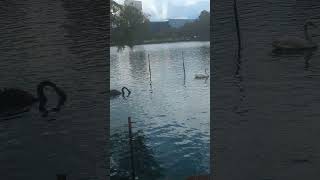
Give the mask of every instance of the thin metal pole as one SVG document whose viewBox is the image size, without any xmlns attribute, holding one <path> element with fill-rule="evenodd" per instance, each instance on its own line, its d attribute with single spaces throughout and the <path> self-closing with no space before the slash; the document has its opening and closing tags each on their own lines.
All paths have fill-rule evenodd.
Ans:
<svg viewBox="0 0 320 180">
<path fill-rule="evenodd" d="M 151 76 L 152 78 L 151 69 L 151 64 L 149 56 L 149 53 L 148 55 L 149 69 L 149 73 L 150 79 L 149 83 L 150 87 L 150 93 L 153 93 L 152 88 L 152 81 Z"/>
<path fill-rule="evenodd" d="M 239 53 L 240 55 L 241 45 L 241 40 L 240 29 L 239 22 L 238 13 L 237 4 L 237 0 L 234 0 L 234 8 L 235 20 L 237 33 L 238 43 L 238 54 L 240 57 Z"/>
<path fill-rule="evenodd" d="M 185 69 L 184 56 L 182 51 L 183 66 L 184 74 L 185 77 Z"/>
<path fill-rule="evenodd" d="M 185 83 L 186 77 L 185 70 L 185 66 L 184 59 L 183 50 L 182 53 L 182 57 L 183 63 L 184 77 L 184 85 Z"/>
<path fill-rule="evenodd" d="M 131 163 L 131 167 L 132 171 L 131 174 L 132 180 L 135 180 L 135 174 L 134 159 L 133 151 L 132 138 L 132 126 L 131 117 L 128 117 L 128 121 L 129 133 L 129 139 L 130 151 Z"/>
<path fill-rule="evenodd" d="M 149 68 L 150 82 L 151 85 L 151 78 L 152 76 L 151 71 L 151 67 L 150 63 L 151 65 L 150 61 L 149 54 L 148 55 Z"/>
<path fill-rule="evenodd" d="M 241 43 L 241 36 L 239 23 L 238 12 L 237 4 L 237 0 L 234 0 L 234 7 L 233 5 L 234 11 L 235 19 L 237 34 L 238 42 L 237 61 L 237 65 L 236 76 L 239 76 L 240 72 L 241 64 L 241 48 L 242 50 Z"/>
</svg>

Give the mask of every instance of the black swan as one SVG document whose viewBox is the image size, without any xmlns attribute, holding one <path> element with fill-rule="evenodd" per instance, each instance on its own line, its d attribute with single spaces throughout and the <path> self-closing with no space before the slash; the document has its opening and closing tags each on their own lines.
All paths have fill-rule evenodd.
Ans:
<svg viewBox="0 0 320 180">
<path fill-rule="evenodd" d="M 117 90 L 110 90 L 110 97 L 115 97 L 121 95 L 124 97 L 125 97 L 125 94 L 124 89 L 126 89 L 128 93 L 127 98 L 131 93 L 131 92 L 127 87 L 123 87 L 121 90 L 121 92 Z"/>
<path fill-rule="evenodd" d="M 47 102 L 47 97 L 45 96 L 44 89 L 47 85 L 53 88 L 59 96 L 59 101 L 56 107 L 51 110 L 54 111 L 59 111 L 61 106 L 65 103 L 67 97 L 65 93 L 53 83 L 49 81 L 44 81 L 40 83 L 39 83 L 37 87 L 37 94 L 38 98 L 29 93 L 23 90 L 12 88 L 8 89 L 0 90 L 0 113 L 3 114 L 10 116 L 10 115 L 19 113 L 19 112 L 28 110 L 28 107 L 37 102 L 39 102 L 39 110 L 42 114 L 44 117 L 48 115 L 49 111 L 47 110 L 45 106 Z"/>
</svg>

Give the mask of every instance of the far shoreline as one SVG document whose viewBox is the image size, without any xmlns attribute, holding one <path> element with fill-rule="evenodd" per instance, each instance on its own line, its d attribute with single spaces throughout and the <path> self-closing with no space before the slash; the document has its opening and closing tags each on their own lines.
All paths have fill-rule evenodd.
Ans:
<svg viewBox="0 0 320 180">
<path fill-rule="evenodd" d="M 135 43 L 133 46 L 141 45 L 154 44 L 172 43 L 185 42 L 210 42 L 210 40 L 202 40 L 196 39 L 193 39 L 189 40 L 157 40 L 145 41 L 142 43 Z M 110 47 L 118 47 L 114 44 L 110 44 Z"/>
</svg>

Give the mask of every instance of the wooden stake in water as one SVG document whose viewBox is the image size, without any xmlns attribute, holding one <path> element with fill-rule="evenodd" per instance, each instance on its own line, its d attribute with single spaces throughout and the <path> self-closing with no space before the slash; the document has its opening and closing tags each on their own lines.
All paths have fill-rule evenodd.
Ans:
<svg viewBox="0 0 320 180">
<path fill-rule="evenodd" d="M 132 138 L 132 126 L 131 117 L 128 117 L 128 121 L 129 135 L 129 140 L 130 150 L 131 166 L 132 170 L 131 174 L 132 180 L 135 180 L 135 174 L 134 159 L 133 147 Z"/>
<path fill-rule="evenodd" d="M 240 56 L 241 44 L 241 37 L 240 33 L 239 20 L 238 15 L 237 4 L 237 0 L 234 0 L 234 8 L 235 20 L 237 33 L 238 43 L 238 56 Z"/>
<path fill-rule="evenodd" d="M 152 76 L 151 71 L 151 67 L 150 63 L 151 65 L 149 55 L 148 53 L 149 68 L 150 82 L 151 85 L 151 78 Z"/>
<path fill-rule="evenodd" d="M 152 81 L 151 76 L 152 78 L 151 69 L 151 64 L 149 56 L 149 53 L 148 55 L 149 69 L 149 74 L 150 78 L 149 82 L 150 86 L 150 93 L 154 92 L 152 90 Z"/>
<path fill-rule="evenodd" d="M 182 51 L 182 56 L 183 64 L 184 78 L 184 85 L 185 83 L 186 76 L 185 72 L 185 69 L 184 56 Z"/>
<path fill-rule="evenodd" d="M 233 5 L 234 11 L 235 19 L 237 34 L 238 41 L 238 45 L 237 62 L 237 67 L 236 76 L 239 76 L 240 72 L 241 56 L 241 48 L 242 50 L 241 43 L 241 37 L 239 24 L 238 11 L 237 4 L 237 0 L 234 0 L 234 7 Z"/>
</svg>

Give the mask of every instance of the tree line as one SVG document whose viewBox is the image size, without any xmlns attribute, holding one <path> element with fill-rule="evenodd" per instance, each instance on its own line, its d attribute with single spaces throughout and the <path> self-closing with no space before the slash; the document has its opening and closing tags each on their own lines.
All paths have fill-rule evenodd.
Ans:
<svg viewBox="0 0 320 180">
<path fill-rule="evenodd" d="M 179 28 L 168 27 L 158 32 L 152 32 L 150 29 L 150 21 L 148 15 L 144 14 L 140 11 L 134 7 L 130 6 L 121 5 L 112 0 L 111 3 L 111 45 L 120 46 L 126 46 L 124 45 L 132 46 L 136 44 L 141 44 L 149 41 L 159 41 L 200 40 L 210 40 L 210 12 L 203 10 L 195 21 L 190 22 Z"/>
</svg>

